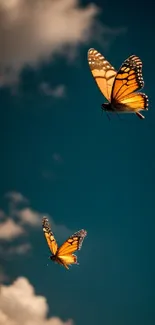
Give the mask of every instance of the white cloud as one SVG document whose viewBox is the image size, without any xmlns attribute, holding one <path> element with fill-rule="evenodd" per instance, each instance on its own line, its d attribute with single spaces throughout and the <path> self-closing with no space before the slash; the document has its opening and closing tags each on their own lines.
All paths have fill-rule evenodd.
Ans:
<svg viewBox="0 0 155 325">
<path fill-rule="evenodd" d="M 26 199 L 21 193 L 13 191 L 12 191 L 10 192 L 9 192 L 5 194 L 5 198 L 9 199 L 10 201 L 16 204 L 21 203 L 28 203 L 27 197 Z M 16 0 L 11 0 L 14 1 Z"/>
<path fill-rule="evenodd" d="M 30 208 L 25 208 L 25 209 L 18 211 L 18 213 L 17 214 L 20 219 L 22 223 L 22 224 L 26 224 L 32 227 L 41 227 L 42 225 L 42 217 L 45 216 L 48 218 L 52 228 L 53 232 L 60 238 L 65 239 L 72 234 L 73 231 L 67 228 L 65 225 L 61 224 L 56 224 L 54 220 L 48 214 L 44 214 L 37 211 L 35 211 Z"/>
<path fill-rule="evenodd" d="M 14 254 L 19 255 L 27 254 L 31 248 L 31 240 L 29 237 L 29 229 L 33 227 L 36 231 L 38 227 L 40 230 L 42 226 L 42 217 L 45 215 L 47 216 L 50 222 L 53 231 L 58 239 L 59 240 L 63 241 L 73 233 L 73 231 L 69 229 L 63 224 L 57 224 L 47 213 L 43 213 L 34 210 L 30 207 L 25 206 L 23 209 L 19 208 L 18 204 L 24 200 L 25 203 L 29 201 L 20 193 L 13 192 L 9 192 L 4 196 L 8 198 L 9 213 L 8 217 L 3 210 L 0 210 L 0 215 L 2 216 L 0 224 L 0 239 L 1 243 L 0 250 L 0 257 L 3 257 L 5 253 L 9 256 Z M 15 245 L 14 240 L 20 236 L 18 245 Z M 55 159 L 60 159 L 59 155 L 55 153 L 54 155 Z M 9 245 L 7 248 L 4 246 L 6 241 Z M 23 234 L 24 236 L 24 243 L 23 240 Z M 9 193 L 14 193 L 13 195 Z"/>
<path fill-rule="evenodd" d="M 20 193 L 18 192 L 13 191 L 5 194 L 4 197 L 8 199 L 9 211 L 9 216 L 13 218 L 14 216 L 18 218 L 20 223 L 20 226 L 23 226 L 25 224 L 32 226 L 40 225 L 41 223 L 41 219 L 42 215 L 28 207 L 26 206 L 29 204 L 29 200 Z M 24 208 L 19 207 L 20 202 L 21 203 L 24 203 Z M 18 223 L 13 221 L 15 226 Z M 1 209 L 0 211 L 2 211 L 1 214 L 4 213 Z"/>
<path fill-rule="evenodd" d="M 6 0 L 0 0 L 0 72 L 0 81 L 2 85 L 8 83 L 17 81 L 18 73 L 23 66 L 23 65 L 28 64 L 34 65 L 42 59 L 46 59 L 58 52 L 66 56 L 71 55 L 75 47 L 81 43 L 85 43 L 92 38 L 93 26 L 99 13 L 99 10 L 95 4 L 91 3 L 84 8 L 80 7 L 79 0 Z M 68 49 L 66 52 L 66 45 Z"/>
<path fill-rule="evenodd" d="M 61 163 L 63 160 L 60 154 L 55 152 L 56 153 L 53 153 L 52 157 L 54 161 L 59 162 L 57 163 Z"/>
<path fill-rule="evenodd" d="M 7 251 L 7 255 L 12 255 L 10 256 L 15 255 L 22 255 L 28 253 L 31 249 L 31 245 L 29 243 L 25 243 L 20 245 L 10 247 Z"/>
<path fill-rule="evenodd" d="M 0 240 L 5 240 L 9 241 L 12 240 L 17 237 L 23 234 L 24 233 L 24 229 L 21 226 L 14 222 L 15 221 L 11 219 L 7 219 L 6 221 L 0 223 Z"/>
<path fill-rule="evenodd" d="M 7 285 L 1 285 L 0 292 L 0 324 L 3 325 L 62 325 L 71 325 L 73 324 L 71 320 L 64 322 L 59 318 L 55 317 L 47 318 L 48 307 L 47 302 L 45 297 L 36 295 L 33 287 L 26 278 L 20 277 L 10 285 L 6 286 Z"/>
<path fill-rule="evenodd" d="M 66 89 L 64 85 L 58 85 L 57 87 L 53 88 L 51 88 L 49 84 L 44 82 L 44 83 L 41 84 L 40 87 L 41 90 L 45 95 L 50 96 L 57 98 L 61 98 L 65 97 L 66 91 Z"/>
<path fill-rule="evenodd" d="M 42 214 L 41 214 L 38 212 L 34 211 L 30 208 L 27 208 L 23 209 L 17 212 L 18 217 L 22 220 L 22 222 L 31 226 L 40 226 L 42 221 Z"/>
</svg>

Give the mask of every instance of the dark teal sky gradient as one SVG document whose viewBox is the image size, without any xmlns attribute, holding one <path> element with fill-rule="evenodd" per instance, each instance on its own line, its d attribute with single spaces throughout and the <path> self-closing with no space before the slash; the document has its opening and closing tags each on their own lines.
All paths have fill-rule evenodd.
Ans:
<svg viewBox="0 0 155 325">
<path fill-rule="evenodd" d="M 26 276 L 35 287 L 37 292 L 47 297 L 50 308 L 50 314 L 65 318 L 73 318 L 76 325 L 103 325 L 153 325 L 155 321 L 155 264 L 154 260 L 155 198 L 155 112 L 154 79 L 155 70 L 154 59 L 155 50 L 153 4 L 152 8 L 148 1 L 136 7 L 135 0 L 129 2 L 117 1 L 96 1 L 97 5 L 104 9 L 100 18 L 104 24 L 113 27 L 126 27 L 126 32 L 117 37 L 108 50 L 94 42 L 82 48 L 78 58 L 78 64 L 69 67 L 64 60 L 58 60 L 55 66 L 51 64 L 42 67 L 36 72 L 28 69 L 24 71 L 19 96 L 11 96 L 8 89 L 0 89 L 1 127 L 0 197 L 10 190 L 19 192 L 30 199 L 32 208 L 40 212 L 50 214 L 57 224 L 61 223 L 73 231 L 83 228 L 87 229 L 88 235 L 79 254 L 80 267 L 73 266 L 69 272 L 52 263 L 46 268 L 48 251 L 41 229 L 32 232 L 29 237 L 33 245 L 33 251 L 30 255 L 5 262 L 5 268 L 13 279 L 20 275 Z M 90 47 L 96 47 L 117 69 L 129 55 L 135 54 L 143 60 L 143 73 L 145 84 L 144 92 L 149 96 L 150 102 L 149 111 L 145 113 L 146 120 L 140 120 L 134 115 L 121 115 L 121 120 L 112 115 L 110 123 L 105 114 L 101 115 L 100 105 L 105 101 L 97 88 L 89 70 L 87 59 L 87 51 Z M 58 100 L 45 96 L 38 91 L 38 86 L 43 80 L 52 84 L 64 83 L 68 89 L 66 98 Z M 63 159 L 63 164 L 55 164 L 52 159 L 52 153 L 59 152 Z M 49 179 L 42 176 L 44 171 L 50 173 Z"/>
</svg>

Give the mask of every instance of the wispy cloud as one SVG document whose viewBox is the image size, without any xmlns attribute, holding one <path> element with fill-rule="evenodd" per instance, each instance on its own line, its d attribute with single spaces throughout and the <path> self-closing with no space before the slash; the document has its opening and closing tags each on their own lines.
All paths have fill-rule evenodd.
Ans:
<svg viewBox="0 0 155 325">
<path fill-rule="evenodd" d="M 24 234 L 24 230 L 21 226 L 16 223 L 11 219 L 9 218 L 5 221 L 0 223 L 0 238 L 1 240 L 10 241 L 17 237 L 22 236 L 20 235 Z"/>
<path fill-rule="evenodd" d="M 26 64 L 34 65 L 42 59 L 45 59 L 54 54 L 59 53 L 68 57 L 73 52 L 72 48 L 91 39 L 91 32 L 94 22 L 99 14 L 99 10 L 95 4 L 90 4 L 84 8 L 80 7 L 79 0 L 37 0 L 33 1 L 27 0 L 0 0 L 0 48 L 4 50 L 0 52 L 1 84 L 11 83 L 17 81 L 18 73 L 22 67 Z M 66 45 L 68 49 L 66 52 Z"/>
<path fill-rule="evenodd" d="M 42 218 L 45 214 L 48 217 L 52 227 L 52 229 L 61 240 L 66 239 L 72 232 L 72 230 L 68 229 L 65 225 L 61 224 L 56 224 L 51 216 L 46 213 L 42 213 L 31 208 L 28 199 L 24 197 L 21 193 L 15 192 L 10 192 L 6 193 L 4 197 L 7 198 L 9 209 L 9 215 L 7 215 L 4 210 L 0 210 L 0 240 L 1 244 L 0 251 L 0 255 L 2 256 L 7 252 L 8 257 L 11 253 L 18 255 L 26 254 L 31 248 L 31 241 L 29 237 L 29 229 L 33 229 L 37 231 L 37 229 L 41 228 Z M 2 248 L 5 243 L 10 246 L 7 247 L 7 250 Z M 14 242 L 18 237 L 18 245 Z M 21 203 L 24 203 L 24 207 L 21 207 Z"/>
<path fill-rule="evenodd" d="M 20 72 L 24 65 L 37 66 L 40 61 L 52 59 L 58 54 L 64 56 L 68 59 L 75 58 L 77 53 L 77 47 L 81 44 L 85 44 L 91 40 L 99 41 L 103 45 L 107 45 L 112 37 L 122 33 L 122 29 L 116 29 L 110 28 L 101 24 L 98 19 L 101 11 L 93 2 L 84 7 L 80 6 L 80 0 L 74 0 L 0 0 L 0 48 L 4 50 L 0 50 L 0 85 L 16 83 Z M 61 97 L 64 89 L 59 87 L 51 92 L 57 97 Z"/>
<path fill-rule="evenodd" d="M 21 193 L 13 191 L 9 191 L 11 192 L 7 192 L 4 197 L 8 199 L 12 202 L 16 204 L 21 203 L 28 203 L 28 199 L 24 197 Z"/>
<path fill-rule="evenodd" d="M 25 243 L 23 244 L 22 244 L 10 247 L 7 251 L 7 254 L 12 256 L 13 255 L 22 255 L 28 253 L 31 249 L 32 248 L 30 244 L 31 243 Z"/>
<path fill-rule="evenodd" d="M 66 87 L 63 85 L 58 85 L 57 87 L 53 88 L 47 83 L 43 82 L 45 83 L 43 83 L 40 85 L 40 89 L 45 95 L 50 96 L 56 98 L 64 98 L 66 94 Z"/>
<path fill-rule="evenodd" d="M 1 285 L 0 292 L 0 324 L 3 325 L 31 325 L 29 324 L 38 325 L 73 325 L 72 320 L 67 320 L 69 321 L 64 322 L 58 317 L 47 318 L 48 308 L 47 302 L 45 297 L 36 295 L 34 288 L 30 283 L 27 278 L 19 277 L 10 285 Z"/>
<path fill-rule="evenodd" d="M 62 163 L 63 161 L 62 156 L 58 153 L 54 152 L 56 153 L 53 153 L 52 157 L 55 162 Z"/>
<path fill-rule="evenodd" d="M 7 241 L 11 241 L 18 237 L 20 237 L 27 232 L 27 230 L 26 226 L 33 227 L 40 226 L 41 222 L 42 215 L 37 212 L 36 212 L 28 206 L 29 204 L 29 200 L 22 195 L 22 194 L 18 192 L 13 191 L 5 194 L 3 198 L 7 199 L 7 203 L 9 208 L 9 215 L 8 215 L 4 212 L 6 211 L 0 210 L 0 240 Z"/>
<path fill-rule="evenodd" d="M 30 250 L 31 246 L 28 240 L 28 227 L 35 226 L 38 221 L 36 222 L 38 215 L 33 212 L 28 206 L 29 200 L 22 195 L 22 194 L 18 192 L 13 191 L 5 194 L 4 197 L 8 206 L 9 213 L 7 215 L 1 208 L 0 213 L 0 237 L 1 247 L 0 254 L 3 258 L 5 253 L 8 257 L 10 254 L 17 255 L 26 254 Z M 15 246 L 13 241 L 19 238 L 19 244 Z M 6 242 L 8 246 L 3 246 Z M 24 238 L 24 243 L 22 242 Z"/>
<path fill-rule="evenodd" d="M 31 226 L 39 226 L 41 225 L 42 215 L 43 214 L 39 214 L 41 213 L 35 211 L 30 208 L 27 208 L 23 209 L 17 212 L 17 214 L 21 221 L 25 224 L 27 224 Z"/>
</svg>

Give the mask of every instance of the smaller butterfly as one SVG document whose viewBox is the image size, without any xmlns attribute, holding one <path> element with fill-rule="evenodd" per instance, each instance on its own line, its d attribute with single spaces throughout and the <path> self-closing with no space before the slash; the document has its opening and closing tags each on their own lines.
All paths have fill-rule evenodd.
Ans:
<svg viewBox="0 0 155 325">
<path fill-rule="evenodd" d="M 58 248 L 58 246 L 53 233 L 51 230 L 49 222 L 47 218 L 43 216 L 42 223 L 43 231 L 48 245 L 52 254 L 50 257 L 51 260 L 58 263 L 58 264 L 62 265 L 67 269 L 69 269 L 68 265 L 74 264 L 78 264 L 77 261 L 77 256 L 73 254 L 76 250 L 80 250 L 84 239 L 87 234 L 87 232 L 83 229 L 77 232 L 76 232 L 71 236 Z"/>
<path fill-rule="evenodd" d="M 135 91 L 142 89 L 144 85 L 144 81 L 142 75 L 142 62 L 137 56 L 133 55 L 126 59 L 118 71 L 118 73 L 112 66 L 105 58 L 103 55 L 93 48 L 88 50 L 88 61 L 90 68 L 92 74 L 101 92 L 108 101 L 109 103 L 102 104 L 102 110 L 115 113 L 135 113 L 139 118 L 144 119 L 145 117 L 138 111 L 144 110 L 148 110 L 148 97 L 146 94 L 137 92 Z"/>
</svg>

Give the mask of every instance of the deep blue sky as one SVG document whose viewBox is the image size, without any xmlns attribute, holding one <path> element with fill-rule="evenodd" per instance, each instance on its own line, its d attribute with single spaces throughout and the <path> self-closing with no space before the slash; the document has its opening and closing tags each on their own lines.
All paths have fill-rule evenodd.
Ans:
<svg viewBox="0 0 155 325">
<path fill-rule="evenodd" d="M 50 308 L 50 314 L 65 318 L 73 318 L 76 325 L 90 324 L 123 325 L 153 325 L 155 321 L 155 279 L 154 245 L 155 183 L 155 118 L 154 77 L 155 72 L 154 57 L 155 50 L 153 5 L 148 2 L 136 7 L 134 0 L 129 2 L 117 1 L 94 1 L 104 9 L 100 17 L 103 24 L 113 27 L 126 27 L 126 32 L 115 39 L 109 48 L 104 50 L 104 46 L 93 42 L 81 49 L 78 65 L 68 66 L 64 60 L 58 60 L 54 66 L 50 63 L 41 67 L 38 71 L 24 70 L 21 85 L 21 96 L 11 96 L 9 89 L 1 89 L 0 94 L 1 120 L 0 136 L 1 146 L 0 179 L 0 196 L 11 190 L 19 192 L 31 200 L 32 209 L 50 214 L 56 223 L 60 223 L 73 230 L 84 228 L 89 232 L 79 255 L 80 267 L 73 266 L 69 272 L 52 263 L 46 268 L 48 250 L 42 234 L 42 229 L 31 234 L 34 250 L 32 255 L 21 258 L 15 258 L 15 262 L 7 262 L 5 266 L 13 279 L 22 274 L 30 280 L 38 293 L 47 297 Z M 105 114 L 101 115 L 100 105 L 105 101 L 97 88 L 89 70 L 87 59 L 87 51 L 91 47 L 96 47 L 117 69 L 129 55 L 135 54 L 143 60 L 144 91 L 150 98 L 149 112 L 144 113 L 146 118 L 143 122 L 135 116 L 123 116 L 121 120 L 112 116 L 110 123 Z M 67 98 L 57 100 L 43 95 L 37 91 L 38 84 L 43 80 L 53 83 L 63 82 L 67 88 Z M 52 154 L 58 152 L 63 159 L 63 164 L 55 164 L 52 159 Z M 43 178 L 43 171 L 54 173 L 55 177 Z"/>
</svg>

